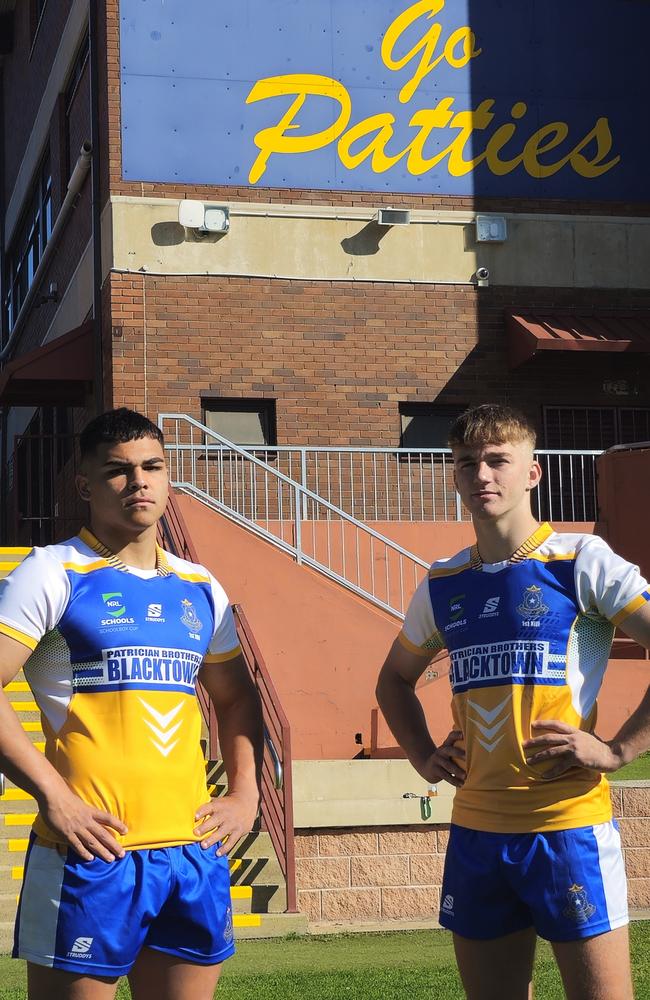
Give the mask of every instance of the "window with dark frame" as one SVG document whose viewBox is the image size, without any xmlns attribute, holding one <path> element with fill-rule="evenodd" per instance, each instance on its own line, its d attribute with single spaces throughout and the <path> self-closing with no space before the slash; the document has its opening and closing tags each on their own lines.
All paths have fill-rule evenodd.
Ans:
<svg viewBox="0 0 650 1000">
<path fill-rule="evenodd" d="M 398 404 L 400 423 L 400 438 L 399 447 L 407 449 L 428 449 L 447 448 L 449 430 L 455 419 L 468 407 L 462 406 L 437 405 L 432 403 L 404 402 Z"/>
<path fill-rule="evenodd" d="M 248 447 L 255 446 L 262 448 L 271 445 L 275 445 L 277 441 L 275 399 L 247 399 L 203 396 L 201 400 L 204 424 L 210 429 L 235 444 Z"/>
<path fill-rule="evenodd" d="M 650 408 L 634 407 L 554 407 L 546 406 L 544 410 L 544 447 L 551 449 L 588 450 L 605 450 L 617 444 L 628 444 L 650 440 Z"/>
<path fill-rule="evenodd" d="M 30 0 L 30 36 L 33 42 L 40 25 L 42 16 L 48 0 Z"/>
<path fill-rule="evenodd" d="M 37 173 L 27 200 L 27 207 L 22 217 L 21 222 L 6 254 L 4 282 L 5 293 L 3 305 L 6 318 L 6 329 L 11 332 L 33 281 L 35 274 L 52 231 L 52 178 L 49 151 L 45 156 Z"/>
<path fill-rule="evenodd" d="M 70 140 L 70 115 L 77 91 L 89 58 L 89 35 L 87 28 L 77 52 L 63 97 L 63 101 L 65 121 L 65 154 L 66 176 L 69 180 L 73 167 L 71 155 Z"/>
</svg>

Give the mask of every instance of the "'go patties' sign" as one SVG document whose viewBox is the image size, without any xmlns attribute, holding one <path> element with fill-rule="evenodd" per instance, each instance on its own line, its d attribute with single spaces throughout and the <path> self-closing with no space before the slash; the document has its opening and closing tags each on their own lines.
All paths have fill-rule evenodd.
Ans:
<svg viewBox="0 0 650 1000">
<path fill-rule="evenodd" d="M 176 0 L 121 0 L 123 177 L 130 180 L 306 188 L 581 198 L 644 199 L 650 139 L 639 113 L 648 88 L 645 47 L 650 27 L 650 4 L 590 0 L 430 0 Z"/>
</svg>

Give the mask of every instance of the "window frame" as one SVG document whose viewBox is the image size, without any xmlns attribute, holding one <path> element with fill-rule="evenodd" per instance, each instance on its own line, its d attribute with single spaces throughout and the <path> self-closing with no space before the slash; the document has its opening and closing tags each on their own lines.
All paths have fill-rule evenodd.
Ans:
<svg viewBox="0 0 650 1000">
<path fill-rule="evenodd" d="M 264 420 L 261 425 L 267 439 L 264 443 L 242 443 L 235 441 L 233 443 L 248 450 L 264 451 L 277 445 L 277 430 L 276 399 L 259 397 L 231 397 L 218 394 L 202 393 L 200 399 L 201 403 L 202 423 L 208 427 L 207 412 L 238 413 L 255 413 L 264 414 Z M 217 429 L 214 433 L 221 433 Z"/>
<path fill-rule="evenodd" d="M 443 444 L 433 444 L 419 447 L 404 444 L 404 437 L 405 431 L 402 421 L 403 416 L 432 415 L 449 417 L 449 425 L 468 408 L 468 403 L 453 404 L 418 401 L 398 401 L 398 414 L 400 422 L 399 431 L 399 451 L 405 450 L 419 452 L 426 450 L 448 450 L 449 446 L 447 441 Z M 411 413 L 405 412 L 410 409 L 415 412 Z M 408 455 L 403 457 L 407 459 Z"/>
<path fill-rule="evenodd" d="M 19 224 L 5 254 L 5 259 L 2 306 L 4 313 L 7 334 L 11 334 L 19 317 L 50 238 L 54 227 L 52 192 L 53 185 L 50 153 L 49 146 L 39 164 L 29 189 Z"/>
</svg>

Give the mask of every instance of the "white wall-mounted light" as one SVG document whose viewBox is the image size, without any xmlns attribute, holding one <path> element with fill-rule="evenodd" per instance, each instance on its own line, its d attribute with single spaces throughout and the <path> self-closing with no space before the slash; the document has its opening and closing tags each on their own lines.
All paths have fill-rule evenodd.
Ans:
<svg viewBox="0 0 650 1000">
<path fill-rule="evenodd" d="M 199 200 L 182 200 L 179 204 L 178 219 L 180 224 L 187 228 L 195 231 L 202 236 L 211 233 L 227 233 L 230 226 L 229 209 L 225 206 L 206 205 Z"/>
<path fill-rule="evenodd" d="M 493 215 L 476 215 L 476 238 L 477 242 L 486 242 L 501 243 L 507 241 L 507 223 L 505 217 Z"/>
<path fill-rule="evenodd" d="M 404 226 L 410 224 L 410 211 L 391 208 L 381 208 L 377 210 L 376 217 L 377 224 L 381 226 Z"/>
</svg>

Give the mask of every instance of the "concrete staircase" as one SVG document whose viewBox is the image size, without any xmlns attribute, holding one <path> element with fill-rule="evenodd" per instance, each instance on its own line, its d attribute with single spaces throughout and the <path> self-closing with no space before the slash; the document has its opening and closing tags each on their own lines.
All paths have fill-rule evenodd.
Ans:
<svg viewBox="0 0 650 1000">
<path fill-rule="evenodd" d="M 233 922 L 237 938 L 282 936 L 291 933 L 305 933 L 307 926 L 306 917 L 300 914 L 288 914 L 284 912 L 286 905 L 286 885 L 268 833 L 255 831 L 241 840 L 230 859 Z M 37 811 L 35 799 L 6 779 L 5 792 L 0 798 L 0 954 L 10 953 L 13 943 L 13 926 L 23 874 L 24 857 L 32 824 Z M 44 750 L 44 735 L 41 727 L 40 714 L 22 671 L 5 689 L 27 735 L 40 750 Z M 223 794 L 226 788 L 224 767 L 222 761 L 206 761 L 209 788 L 212 795 Z M 30 549 L 0 549 L 0 578 L 10 572 Z"/>
</svg>

